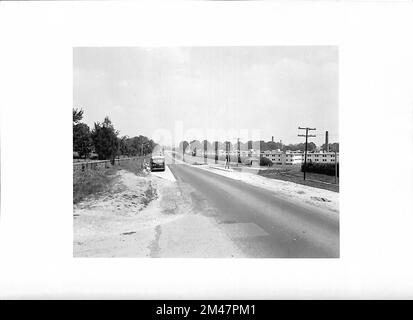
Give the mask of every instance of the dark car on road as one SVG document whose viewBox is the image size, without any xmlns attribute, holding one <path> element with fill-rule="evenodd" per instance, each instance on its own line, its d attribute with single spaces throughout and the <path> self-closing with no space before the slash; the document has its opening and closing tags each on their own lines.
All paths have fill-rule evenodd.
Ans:
<svg viewBox="0 0 413 320">
<path fill-rule="evenodd" d="M 161 171 L 165 171 L 165 157 L 163 156 L 152 156 L 150 160 L 150 165 L 151 171 L 157 171 L 157 170 Z"/>
</svg>

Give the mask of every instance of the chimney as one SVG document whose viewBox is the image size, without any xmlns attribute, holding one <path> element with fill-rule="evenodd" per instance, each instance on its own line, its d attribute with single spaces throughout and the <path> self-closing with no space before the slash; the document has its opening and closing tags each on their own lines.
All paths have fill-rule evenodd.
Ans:
<svg viewBox="0 0 413 320">
<path fill-rule="evenodd" d="M 325 138 L 325 151 L 328 152 L 329 152 L 329 146 L 328 135 L 328 131 L 326 131 Z"/>
<path fill-rule="evenodd" d="M 272 142 L 274 142 L 274 136 L 272 136 Z"/>
</svg>

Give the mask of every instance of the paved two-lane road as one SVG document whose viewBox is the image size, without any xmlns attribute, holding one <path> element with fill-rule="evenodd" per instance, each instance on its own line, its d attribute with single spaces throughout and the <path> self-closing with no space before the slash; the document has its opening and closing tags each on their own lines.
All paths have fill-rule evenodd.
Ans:
<svg viewBox="0 0 413 320">
<path fill-rule="evenodd" d="M 190 165 L 180 164 L 168 164 L 169 167 L 179 184 L 190 191 L 190 195 L 194 204 L 203 215 L 214 217 L 234 242 L 247 256 L 252 257 L 302 258 L 306 257 L 321 258 L 339 258 L 339 215 L 335 213 L 282 198 L 273 192 L 250 185 L 244 182 L 228 178 Z"/>
</svg>

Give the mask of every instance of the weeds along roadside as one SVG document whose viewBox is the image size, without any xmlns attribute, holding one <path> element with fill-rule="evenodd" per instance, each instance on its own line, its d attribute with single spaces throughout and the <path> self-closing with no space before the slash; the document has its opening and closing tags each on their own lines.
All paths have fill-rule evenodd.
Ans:
<svg viewBox="0 0 413 320">
<path fill-rule="evenodd" d="M 116 177 L 116 173 L 118 169 L 114 167 L 105 168 L 93 170 L 77 171 L 73 172 L 73 203 L 75 204 L 79 202 L 85 198 L 91 195 L 106 191 L 110 189 L 111 183 Z"/>
<path fill-rule="evenodd" d="M 140 176 L 144 176 L 145 174 L 140 163 L 136 161 L 126 161 L 118 165 L 112 166 L 108 168 L 101 168 L 93 170 L 75 171 L 73 173 L 73 203 L 76 204 L 89 196 L 110 190 L 113 183 L 117 176 L 117 171 L 121 169 L 127 170 Z"/>
</svg>

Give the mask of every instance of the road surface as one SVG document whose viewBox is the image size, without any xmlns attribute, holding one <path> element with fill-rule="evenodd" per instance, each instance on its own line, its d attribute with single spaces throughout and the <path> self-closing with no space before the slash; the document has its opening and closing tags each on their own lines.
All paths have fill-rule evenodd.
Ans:
<svg viewBox="0 0 413 320">
<path fill-rule="evenodd" d="M 204 216 L 213 217 L 236 245 L 247 257 L 282 258 L 339 258 L 339 218 L 338 214 L 312 206 L 279 197 L 274 192 L 250 185 L 244 182 L 228 178 L 190 165 L 176 163 L 168 165 L 182 190 L 187 190 L 197 213 Z"/>
</svg>

